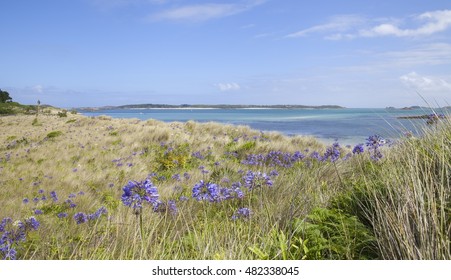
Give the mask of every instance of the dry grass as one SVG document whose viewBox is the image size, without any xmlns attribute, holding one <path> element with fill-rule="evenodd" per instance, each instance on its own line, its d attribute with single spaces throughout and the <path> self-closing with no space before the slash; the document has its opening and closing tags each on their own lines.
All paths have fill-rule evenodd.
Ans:
<svg viewBox="0 0 451 280">
<path fill-rule="evenodd" d="M 30 234 L 18 250 L 18 258 L 25 259 L 239 259 L 272 258 L 367 258 L 371 255 L 355 252 L 335 252 L 325 242 L 332 237 L 320 233 L 326 224 L 315 224 L 320 228 L 314 232 L 300 231 L 295 225 L 315 222 L 309 215 L 316 209 L 329 209 L 338 214 L 339 228 L 336 233 L 343 242 L 349 242 L 347 222 L 357 223 L 374 237 L 377 252 L 372 252 L 371 257 L 390 259 L 450 259 L 450 231 L 451 123 L 444 123 L 430 128 L 422 139 L 406 139 L 402 143 L 384 151 L 384 160 L 373 162 L 367 153 L 333 163 L 320 161 L 307 157 L 290 167 L 272 166 L 268 164 L 252 166 L 241 163 L 248 155 L 278 151 L 293 153 L 298 150 L 307 155 L 314 151 L 323 153 L 326 147 L 311 137 L 289 137 L 276 133 L 262 133 L 243 126 L 222 125 L 215 123 L 178 122 L 166 123 L 154 120 L 116 119 L 106 116 L 91 118 L 75 115 L 63 119 L 53 115 L 40 115 L 36 123 L 35 116 L 17 116 L 0 117 L 0 204 L 2 208 L 0 219 L 7 217 L 17 220 L 35 215 L 41 224 L 39 230 Z M 247 192 L 244 198 L 214 203 L 192 199 L 180 201 L 181 196 L 191 197 L 192 187 L 202 179 L 228 187 L 234 182 L 244 183 L 243 177 L 248 170 L 268 173 L 276 169 L 280 175 L 272 177 L 274 185 Z M 131 180 L 142 181 L 152 173 L 158 173 L 151 179 L 158 189 L 161 201 L 175 200 L 179 211 L 176 215 L 169 212 L 155 213 L 148 207 L 143 209 L 143 237 L 140 232 L 138 216 L 121 202 L 122 188 Z M 109 216 L 84 224 L 77 225 L 72 217 L 78 212 L 93 213 L 102 206 L 107 208 Z M 231 217 L 239 207 L 249 207 L 252 211 L 251 219 L 233 221 Z M 306 239 L 310 239 L 310 253 L 299 249 Z M 69 208 L 65 201 L 72 195 L 76 208 Z M 49 194 L 53 190 L 60 197 L 57 202 L 51 201 Z M 66 212 L 69 217 L 62 219 L 56 217 L 59 212 Z M 198 166 L 204 166 L 208 173 L 204 175 Z M 341 213 L 355 218 L 343 219 Z M 44 214 L 36 215 L 36 209 L 42 210 Z M 255 248 L 259 248 L 264 253 L 256 254 Z M 342 149 L 342 157 L 349 151 Z M 180 174 L 180 181 L 172 177 Z M 22 203 L 26 197 L 30 202 Z"/>
</svg>

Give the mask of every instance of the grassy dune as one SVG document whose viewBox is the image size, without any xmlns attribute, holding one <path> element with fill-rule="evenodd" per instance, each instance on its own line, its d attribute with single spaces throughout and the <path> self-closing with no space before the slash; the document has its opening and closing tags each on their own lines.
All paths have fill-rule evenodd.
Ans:
<svg viewBox="0 0 451 280">
<path fill-rule="evenodd" d="M 0 233 L 3 237 L 0 246 L 0 258 L 33 259 L 451 259 L 451 188 L 451 124 L 448 117 L 426 127 L 423 138 L 406 138 L 390 146 L 380 141 L 372 146 L 364 146 L 364 153 L 338 145 L 327 147 L 312 138 L 283 136 L 277 133 L 262 133 L 243 126 L 230 126 L 213 123 L 165 123 L 153 120 L 145 121 L 104 117 L 91 118 L 75 115 L 60 117 L 55 115 L 25 116 L 0 116 Z M 143 186 L 145 179 L 159 195 L 139 205 L 126 206 L 123 186 Z"/>
</svg>

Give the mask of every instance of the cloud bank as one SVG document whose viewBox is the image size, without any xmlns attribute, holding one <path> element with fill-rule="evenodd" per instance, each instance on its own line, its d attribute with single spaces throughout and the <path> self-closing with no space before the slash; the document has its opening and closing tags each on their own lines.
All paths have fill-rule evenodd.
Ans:
<svg viewBox="0 0 451 280">
<path fill-rule="evenodd" d="M 341 15 L 333 17 L 323 24 L 316 25 L 284 36 L 290 38 L 302 37 L 313 34 L 324 34 L 324 39 L 335 40 L 360 38 L 364 37 L 368 38 L 375 37 L 425 37 L 451 29 L 451 10 L 437 10 L 423 13 L 419 15 L 401 19 L 370 19 L 357 15 Z M 401 23 L 407 23 L 413 27 L 403 27 Z"/>
</svg>

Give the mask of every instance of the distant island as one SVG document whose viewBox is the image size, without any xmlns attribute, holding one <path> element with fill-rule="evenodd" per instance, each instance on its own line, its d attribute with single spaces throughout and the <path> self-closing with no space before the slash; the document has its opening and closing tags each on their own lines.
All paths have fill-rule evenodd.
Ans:
<svg viewBox="0 0 451 280">
<path fill-rule="evenodd" d="M 77 110 L 86 111 L 112 110 L 121 109 L 191 109 L 204 109 L 208 108 L 217 109 L 244 109 L 248 108 L 255 109 L 261 109 L 265 108 L 276 109 L 344 109 L 345 107 L 334 105 L 309 106 L 305 105 L 230 105 L 222 104 L 216 105 L 194 104 L 168 105 L 170 104 L 134 104 L 130 105 L 113 106 L 93 107 L 88 107 L 76 108 Z"/>
</svg>

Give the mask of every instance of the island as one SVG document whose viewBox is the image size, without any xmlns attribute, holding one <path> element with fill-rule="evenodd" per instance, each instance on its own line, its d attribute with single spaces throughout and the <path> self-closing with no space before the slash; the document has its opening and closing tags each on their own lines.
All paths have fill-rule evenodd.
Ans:
<svg viewBox="0 0 451 280">
<path fill-rule="evenodd" d="M 344 107 L 337 105 L 322 105 L 318 106 L 296 105 L 240 105 L 218 104 L 214 105 L 200 104 L 182 104 L 178 105 L 160 104 L 132 104 L 130 105 L 111 106 L 93 107 L 87 107 L 75 108 L 76 110 L 85 111 L 113 110 L 122 109 L 191 109 L 202 109 L 206 108 L 219 109 L 262 109 L 266 108 L 275 109 L 344 109 Z"/>
</svg>

